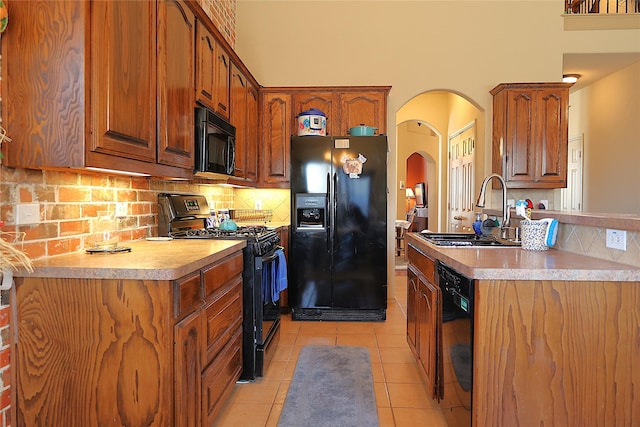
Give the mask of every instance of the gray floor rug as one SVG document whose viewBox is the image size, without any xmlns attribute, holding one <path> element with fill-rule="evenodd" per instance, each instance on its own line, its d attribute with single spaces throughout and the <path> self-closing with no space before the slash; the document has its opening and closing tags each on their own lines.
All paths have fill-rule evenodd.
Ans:
<svg viewBox="0 0 640 427">
<path fill-rule="evenodd" d="M 308 346 L 301 349 L 293 378 L 289 388 L 277 427 L 323 426 L 328 427 L 374 427 L 379 425 L 369 353 L 366 348 L 345 346 Z"/>
</svg>

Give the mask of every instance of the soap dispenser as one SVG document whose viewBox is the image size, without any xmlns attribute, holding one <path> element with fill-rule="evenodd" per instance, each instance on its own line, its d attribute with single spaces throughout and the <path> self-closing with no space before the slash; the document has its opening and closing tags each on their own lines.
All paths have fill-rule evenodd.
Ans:
<svg viewBox="0 0 640 427">
<path fill-rule="evenodd" d="M 482 218 L 481 220 L 482 214 L 479 212 L 476 213 L 476 218 L 473 224 L 472 225 L 476 235 L 481 237 L 482 233 L 482 229 L 481 231 L 482 225 Z"/>
</svg>

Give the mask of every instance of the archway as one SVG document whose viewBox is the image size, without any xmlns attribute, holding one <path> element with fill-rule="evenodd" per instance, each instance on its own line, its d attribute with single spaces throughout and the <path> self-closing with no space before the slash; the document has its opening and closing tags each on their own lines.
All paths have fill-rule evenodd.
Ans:
<svg viewBox="0 0 640 427">
<path fill-rule="evenodd" d="M 404 187 L 408 181 L 407 160 L 415 153 L 419 154 L 427 161 L 427 181 L 429 186 L 428 199 L 428 228 L 432 231 L 446 231 L 447 227 L 446 223 L 448 204 L 448 137 L 475 120 L 477 126 L 477 158 L 480 166 L 475 169 L 475 182 L 479 183 L 482 179 L 481 173 L 490 162 L 490 148 L 484 140 L 485 128 L 485 113 L 477 104 L 460 94 L 449 91 L 429 91 L 416 96 L 403 105 L 396 113 L 397 133 L 397 156 L 396 161 L 397 181 L 396 219 L 404 219 L 406 215 L 406 196 L 404 188 L 400 190 L 401 180 Z"/>
</svg>

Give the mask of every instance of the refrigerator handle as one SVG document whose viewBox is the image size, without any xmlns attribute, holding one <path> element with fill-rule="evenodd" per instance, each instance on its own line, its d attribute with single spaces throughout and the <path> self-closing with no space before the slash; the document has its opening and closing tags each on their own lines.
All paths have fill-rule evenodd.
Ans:
<svg viewBox="0 0 640 427">
<path fill-rule="evenodd" d="M 333 244 L 335 237 L 336 214 L 337 210 L 337 173 L 333 172 L 331 191 L 331 206 L 330 215 L 331 229 L 330 240 L 331 244 Z M 334 248 L 329 248 L 332 250 Z"/>
<path fill-rule="evenodd" d="M 332 191 L 331 184 L 331 180 L 330 173 L 327 173 L 326 178 L 326 185 L 327 191 L 325 199 L 325 211 L 329 216 L 324 220 L 327 221 L 326 228 L 327 239 L 326 240 L 327 251 L 329 252 L 331 250 L 332 234 L 332 228 L 333 223 L 332 216 L 331 204 L 330 195 Z"/>
</svg>

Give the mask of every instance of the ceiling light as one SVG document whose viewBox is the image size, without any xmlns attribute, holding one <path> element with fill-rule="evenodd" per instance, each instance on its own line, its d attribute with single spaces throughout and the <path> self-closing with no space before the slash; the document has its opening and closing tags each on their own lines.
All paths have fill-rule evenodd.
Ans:
<svg viewBox="0 0 640 427">
<path fill-rule="evenodd" d="M 562 80 L 565 83 L 576 83 L 581 76 L 582 75 L 576 74 L 564 74 Z"/>
</svg>

